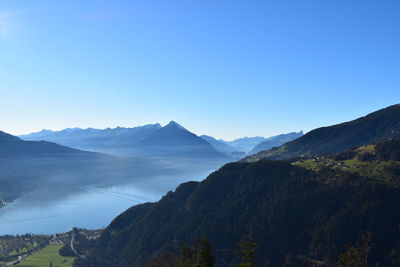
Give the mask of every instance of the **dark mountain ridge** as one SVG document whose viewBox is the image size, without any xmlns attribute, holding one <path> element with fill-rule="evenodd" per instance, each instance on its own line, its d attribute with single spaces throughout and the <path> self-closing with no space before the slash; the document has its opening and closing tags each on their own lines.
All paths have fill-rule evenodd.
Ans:
<svg viewBox="0 0 400 267">
<path fill-rule="evenodd" d="M 260 159 L 288 159 L 294 157 L 305 157 L 314 156 L 343 151 L 355 147 L 382 141 L 392 138 L 400 138 L 400 103 L 377 111 L 355 120 L 327 127 L 324 127 L 313 130 L 301 137 L 295 140 L 273 149 L 261 152 L 257 154 L 243 159 L 246 161 L 256 161 Z"/>
</svg>

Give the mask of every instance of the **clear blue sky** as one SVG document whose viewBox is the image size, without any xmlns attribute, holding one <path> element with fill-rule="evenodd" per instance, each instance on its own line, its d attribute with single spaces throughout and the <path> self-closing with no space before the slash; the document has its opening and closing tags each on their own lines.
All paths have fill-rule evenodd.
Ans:
<svg viewBox="0 0 400 267">
<path fill-rule="evenodd" d="M 400 0 L 373 0 L 181 0 L 74 1 L 70 0 L 0 0 L 0 129 L 13 134 L 25 133 L 42 129 L 60 129 L 68 127 L 97 127 L 132 126 L 174 120 L 196 133 L 229 139 L 244 136 L 267 136 L 285 132 L 311 129 L 352 119 L 400 101 Z"/>
</svg>

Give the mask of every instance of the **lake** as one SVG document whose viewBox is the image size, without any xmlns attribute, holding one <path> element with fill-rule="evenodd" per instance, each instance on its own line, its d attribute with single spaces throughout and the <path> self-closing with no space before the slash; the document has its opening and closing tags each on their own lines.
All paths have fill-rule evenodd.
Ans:
<svg viewBox="0 0 400 267">
<path fill-rule="evenodd" d="M 45 188 L 29 193 L 0 209 L 0 235 L 10 234 L 14 235 L 19 234 L 31 233 L 36 234 L 51 234 L 69 231 L 74 227 L 93 229 L 97 229 L 105 227 L 117 216 L 128 208 L 137 204 L 151 201 L 152 202 L 156 201 L 170 190 L 174 190 L 180 183 L 188 181 L 200 181 L 206 177 L 209 171 L 200 172 L 202 173 L 147 177 L 145 179 L 131 183 L 120 184 L 107 187 L 98 187 L 90 186 L 77 188 L 72 191 L 59 188 L 57 190 Z"/>
</svg>

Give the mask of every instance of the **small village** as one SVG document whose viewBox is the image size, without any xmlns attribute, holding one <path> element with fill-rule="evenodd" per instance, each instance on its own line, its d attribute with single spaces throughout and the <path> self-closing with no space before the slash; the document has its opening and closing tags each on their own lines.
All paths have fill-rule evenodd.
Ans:
<svg viewBox="0 0 400 267">
<path fill-rule="evenodd" d="M 74 228 L 74 229 L 68 232 L 51 235 L 37 235 L 29 234 L 13 236 L 12 235 L 0 236 L 0 267 L 16 265 L 27 257 L 43 249 L 48 246 L 53 246 L 64 247 L 65 245 L 69 246 L 75 256 L 84 257 L 74 247 L 78 241 L 75 238 L 76 234 L 88 240 L 95 240 L 100 237 L 102 230 L 91 230 Z"/>
</svg>

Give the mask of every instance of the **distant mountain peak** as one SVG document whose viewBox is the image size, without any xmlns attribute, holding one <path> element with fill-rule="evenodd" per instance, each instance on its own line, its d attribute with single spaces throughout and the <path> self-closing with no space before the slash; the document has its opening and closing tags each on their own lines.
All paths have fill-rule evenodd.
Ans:
<svg viewBox="0 0 400 267">
<path fill-rule="evenodd" d="M 176 122 L 175 121 L 171 121 L 165 126 L 163 127 L 174 127 L 178 128 L 182 130 L 186 130 L 185 128 Z"/>
</svg>

